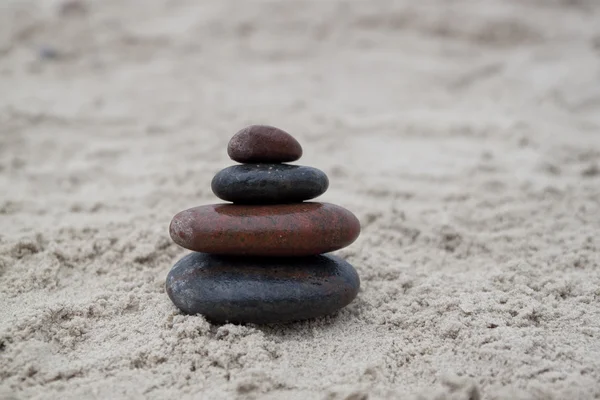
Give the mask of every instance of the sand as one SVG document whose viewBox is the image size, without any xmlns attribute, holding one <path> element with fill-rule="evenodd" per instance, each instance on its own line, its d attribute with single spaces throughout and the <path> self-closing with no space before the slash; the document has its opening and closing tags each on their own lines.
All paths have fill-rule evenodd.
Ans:
<svg viewBox="0 0 600 400">
<path fill-rule="evenodd" d="M 260 398 L 265 399 L 599 399 L 600 395 L 600 4 L 595 0 L 427 1 L 230 1 L 156 0 L 76 2 L 4 0 L 0 6 L 0 389 L 2 399 L 192 399 Z M 229 164 L 226 143 L 237 130 L 251 123 L 269 123 L 291 132 L 304 146 L 303 164 L 323 169 L 330 177 L 330 190 L 319 199 L 351 209 L 362 221 L 362 235 L 353 245 L 336 253 L 355 265 L 363 282 L 357 300 L 335 316 L 287 325 L 263 326 L 210 325 L 202 316 L 183 316 L 171 303 L 164 290 L 165 277 L 173 263 L 187 252 L 170 241 L 167 224 L 176 212 L 193 206 L 218 202 L 210 190 L 212 175 Z"/>
</svg>

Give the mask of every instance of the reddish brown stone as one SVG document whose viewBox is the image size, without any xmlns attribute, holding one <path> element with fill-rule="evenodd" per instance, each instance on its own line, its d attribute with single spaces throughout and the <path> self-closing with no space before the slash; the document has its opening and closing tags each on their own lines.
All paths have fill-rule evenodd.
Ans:
<svg viewBox="0 0 600 400">
<path fill-rule="evenodd" d="M 356 217 L 349 211 L 343 208 L 329 203 L 307 202 L 303 203 L 274 205 L 241 205 L 223 204 L 209 205 L 192 208 L 178 213 L 173 219 L 170 226 L 170 235 L 177 244 L 189 250 L 213 254 L 268 256 L 304 256 L 322 254 L 343 248 L 355 241 L 360 232 L 360 224 Z"/>
<path fill-rule="evenodd" d="M 298 141 L 285 131 L 271 126 L 263 125 L 252 125 L 241 130 L 232 137 L 228 145 L 228 154 L 232 160 L 242 163 L 278 163 L 296 161 L 302 156 L 302 148 Z"/>
</svg>

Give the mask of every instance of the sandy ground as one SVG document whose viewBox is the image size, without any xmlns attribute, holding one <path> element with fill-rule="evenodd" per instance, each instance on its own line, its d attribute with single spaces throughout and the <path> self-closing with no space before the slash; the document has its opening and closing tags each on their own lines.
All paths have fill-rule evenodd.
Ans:
<svg viewBox="0 0 600 400">
<path fill-rule="evenodd" d="M 53 1 L 3 0 L 0 11 L 0 399 L 152 398 L 377 399 L 591 399 L 600 397 L 600 6 L 596 0 L 427 1 L 283 1 L 103 0 L 80 6 Z M 320 198 L 354 210 L 364 228 L 358 242 L 337 253 L 355 265 L 363 280 L 360 295 L 351 305 L 333 317 L 288 325 L 263 327 L 208 324 L 201 316 L 182 316 L 165 295 L 164 280 L 172 264 L 187 252 L 170 242 L 167 228 L 172 215 L 185 208 L 218 201 L 210 191 L 210 179 L 220 169 L 232 164 L 226 153 L 227 141 L 237 130 L 251 123 L 267 123 L 286 129 L 302 142 L 305 154 L 300 162 L 322 169 L 330 176 L 330 190 Z"/>
</svg>

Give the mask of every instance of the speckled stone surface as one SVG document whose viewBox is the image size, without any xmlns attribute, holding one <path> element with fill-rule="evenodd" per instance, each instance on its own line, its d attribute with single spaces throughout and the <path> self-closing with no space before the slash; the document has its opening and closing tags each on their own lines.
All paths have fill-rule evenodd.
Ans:
<svg viewBox="0 0 600 400">
<path fill-rule="evenodd" d="M 229 142 L 227 151 L 230 158 L 235 161 L 242 163 L 276 163 L 296 161 L 302 156 L 302 147 L 296 139 L 286 132 L 280 129 L 271 126 L 263 125 L 253 125 L 245 128 L 236 133 Z"/>
<path fill-rule="evenodd" d="M 179 260 L 169 273 L 166 282 L 166 290 L 173 303 L 184 312 L 190 314 L 202 314 L 208 319 L 215 322 L 255 323 L 260 324 L 308 319 L 333 313 L 350 303 L 357 295 L 360 284 L 359 276 L 353 267 L 345 261 L 332 255 L 286 258 L 267 258 L 218 256 L 201 253 L 192 253 Z"/>
<path fill-rule="evenodd" d="M 323 172 L 315 168 L 304 166 L 281 164 L 247 164 L 231 166 L 222 170 L 213 177 L 211 186 L 215 195 L 224 200 L 242 204 L 268 204 L 297 202 L 312 199 L 322 194 L 327 190 L 329 183 L 327 175 Z"/>
<path fill-rule="evenodd" d="M 306 202 L 305 203 L 274 205 L 251 205 L 217 204 L 196 207 L 181 212 L 174 216 L 170 225 L 170 234 L 175 243 L 189 250 L 215 254 L 270 256 L 304 256 L 322 254 L 343 248 L 355 241 L 360 232 L 360 224 L 357 218 L 349 211 L 339 206 L 327 203 Z"/>
</svg>

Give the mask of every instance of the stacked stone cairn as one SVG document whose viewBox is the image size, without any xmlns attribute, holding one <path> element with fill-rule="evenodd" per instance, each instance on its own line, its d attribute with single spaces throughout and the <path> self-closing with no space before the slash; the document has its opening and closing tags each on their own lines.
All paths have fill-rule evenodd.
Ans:
<svg viewBox="0 0 600 400">
<path fill-rule="evenodd" d="M 331 314 L 349 304 L 357 295 L 360 283 L 359 277 L 354 267 L 340 258 L 326 253 L 341 249 L 355 241 L 361 231 L 359 221 L 351 212 L 337 205 L 320 202 L 305 202 L 322 194 L 327 190 L 329 183 L 326 174 L 313 167 L 285 164 L 298 160 L 302 154 L 302 147 L 291 135 L 272 126 L 254 125 L 237 132 L 229 142 L 228 151 L 230 158 L 242 164 L 228 167 L 217 173 L 212 182 L 212 190 L 217 197 L 233 203 L 205 205 L 189 209 L 176 214 L 170 225 L 170 235 L 176 244 L 193 251 L 177 262 L 168 275 L 166 285 L 168 295 L 177 307 L 187 314 L 202 314 L 209 320 L 219 323 L 271 323 L 302 320 Z"/>
</svg>

